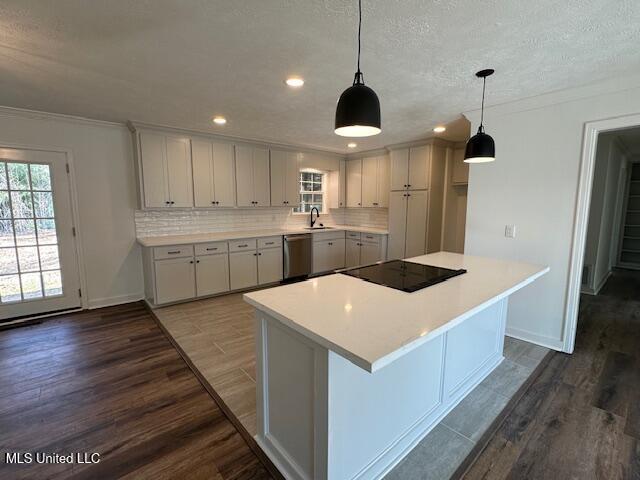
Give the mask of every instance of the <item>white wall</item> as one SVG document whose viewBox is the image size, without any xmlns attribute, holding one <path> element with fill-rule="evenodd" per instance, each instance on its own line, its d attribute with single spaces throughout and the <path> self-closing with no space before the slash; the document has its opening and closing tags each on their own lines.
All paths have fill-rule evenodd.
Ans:
<svg viewBox="0 0 640 480">
<path fill-rule="evenodd" d="M 585 293 L 597 293 L 603 285 L 615 263 L 615 253 L 617 249 L 618 231 L 621 226 L 615 224 L 617 210 L 620 206 L 624 189 L 620 189 L 621 172 L 626 171 L 626 158 L 620 143 L 615 134 L 601 134 L 598 139 L 595 168 L 589 214 L 584 263 L 592 272 L 588 283 L 583 286 Z"/>
<path fill-rule="evenodd" d="M 78 201 L 79 228 L 86 283 L 83 299 L 90 308 L 136 300 L 143 298 L 143 282 L 140 250 L 135 240 L 134 213 L 136 204 L 135 181 L 131 135 L 124 125 L 115 125 L 57 116 L 0 108 L 0 145 L 17 145 L 68 150 L 72 153 Z"/>
<path fill-rule="evenodd" d="M 576 207 L 578 179 L 585 122 L 632 114 L 640 112 L 640 75 L 609 81 L 492 107 L 485 110 L 485 128 L 496 141 L 496 162 L 472 165 L 470 171 L 465 249 L 465 253 L 524 261 L 551 266 L 551 272 L 516 294 L 510 299 L 507 332 L 511 335 L 558 349 L 563 348 L 565 330 L 569 267 Z M 516 224 L 517 235 L 515 239 L 504 238 L 505 224 Z M 466 114 L 476 129 L 479 113 Z"/>
</svg>

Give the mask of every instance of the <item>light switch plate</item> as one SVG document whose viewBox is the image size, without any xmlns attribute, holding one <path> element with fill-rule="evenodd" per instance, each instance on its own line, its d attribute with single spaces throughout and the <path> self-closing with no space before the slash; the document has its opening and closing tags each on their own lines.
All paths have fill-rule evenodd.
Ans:
<svg viewBox="0 0 640 480">
<path fill-rule="evenodd" d="M 506 225 L 505 228 L 505 237 L 510 238 L 515 238 L 516 234 L 516 226 L 514 225 Z"/>
</svg>

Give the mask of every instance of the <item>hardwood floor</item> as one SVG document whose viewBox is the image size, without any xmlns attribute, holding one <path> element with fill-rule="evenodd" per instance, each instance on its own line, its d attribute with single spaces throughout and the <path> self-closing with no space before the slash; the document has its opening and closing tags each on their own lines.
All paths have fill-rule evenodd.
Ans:
<svg viewBox="0 0 640 480">
<path fill-rule="evenodd" d="M 465 479 L 640 479 L 640 272 L 616 271 L 598 296 L 582 296 L 575 351 L 572 356 L 556 352 L 550 361 L 465 475 Z"/>
<path fill-rule="evenodd" d="M 152 479 L 175 478 L 228 480 L 271 478 L 265 469 L 237 431 L 217 406 L 141 304 L 128 305 L 59 317 L 34 326 L 0 331 L 0 478 L 119 478 Z M 8 465 L 3 457 L 6 451 L 61 453 L 96 452 L 101 454 L 101 462 L 92 466 L 84 464 Z"/>
</svg>

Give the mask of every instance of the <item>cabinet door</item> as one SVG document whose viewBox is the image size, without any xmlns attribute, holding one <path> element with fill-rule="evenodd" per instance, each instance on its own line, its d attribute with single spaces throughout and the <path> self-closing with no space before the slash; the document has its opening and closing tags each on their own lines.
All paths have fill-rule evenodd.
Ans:
<svg viewBox="0 0 640 480">
<path fill-rule="evenodd" d="M 386 155 L 378 157 L 377 180 L 377 207 L 388 207 L 389 201 L 390 182 L 389 165 L 389 157 Z"/>
<path fill-rule="evenodd" d="M 230 287 L 229 280 L 229 258 L 228 254 L 218 254 L 216 255 L 209 255 L 196 257 L 196 289 L 198 297 L 220 293 L 229 291 Z"/>
<path fill-rule="evenodd" d="M 427 221 L 428 207 L 428 191 L 412 191 L 408 193 L 406 229 L 406 248 L 405 252 L 406 258 L 425 254 L 426 248 Z"/>
<path fill-rule="evenodd" d="M 254 196 L 255 206 L 270 206 L 270 183 L 269 160 L 269 150 L 261 148 L 253 148 L 253 176 Z"/>
<path fill-rule="evenodd" d="M 362 265 L 369 265 L 377 262 L 382 260 L 381 252 L 381 248 L 379 243 L 374 243 L 362 242 L 360 249 L 360 261 Z"/>
<path fill-rule="evenodd" d="M 408 185 L 411 190 L 420 190 L 429 188 L 429 176 L 430 168 L 431 148 L 430 144 L 425 146 L 411 148 L 409 154 L 409 174 Z"/>
<path fill-rule="evenodd" d="M 253 249 L 252 251 L 229 253 L 230 289 L 235 290 L 248 288 L 258 285 L 257 266 L 257 252 Z"/>
<path fill-rule="evenodd" d="M 346 239 L 345 256 L 345 268 L 355 267 L 360 265 L 360 241 L 355 239 Z"/>
<path fill-rule="evenodd" d="M 142 170 L 142 174 L 144 195 L 144 206 L 149 208 L 166 207 L 170 206 L 169 202 L 169 198 L 166 157 L 166 141 L 165 136 L 157 134 L 145 132 L 141 132 L 139 136 L 140 146 L 140 165 Z"/>
<path fill-rule="evenodd" d="M 194 261 L 192 257 L 171 259 L 155 261 L 155 279 L 156 295 L 155 300 L 156 304 L 163 304 L 187 299 L 194 298 L 196 293 L 195 288 Z"/>
<path fill-rule="evenodd" d="M 404 191 L 394 191 L 390 193 L 389 208 L 389 225 L 388 256 L 389 259 L 400 259 L 405 258 L 405 247 L 407 224 L 407 193 Z"/>
<path fill-rule="evenodd" d="M 192 140 L 192 160 L 193 176 L 194 198 L 194 203 L 196 207 L 211 207 L 215 206 L 214 180 L 213 155 L 213 150 L 211 142 L 198 140 Z"/>
<path fill-rule="evenodd" d="M 362 159 L 362 181 L 361 202 L 363 207 L 373 207 L 377 206 L 378 178 L 378 157 L 366 157 Z"/>
<path fill-rule="evenodd" d="M 295 207 L 299 202 L 300 183 L 299 182 L 300 172 L 300 155 L 296 153 L 290 152 L 288 158 L 286 172 L 285 199 L 287 206 Z"/>
<path fill-rule="evenodd" d="M 329 268 L 329 250 L 328 241 L 317 241 L 313 243 L 313 273 L 319 273 L 327 271 Z"/>
<path fill-rule="evenodd" d="M 453 149 L 452 164 L 453 165 L 452 172 L 452 178 L 451 180 L 453 184 L 461 185 L 468 184 L 469 164 L 464 162 L 464 157 L 465 149 Z"/>
<path fill-rule="evenodd" d="M 231 207 L 235 205 L 235 188 L 236 184 L 235 177 L 234 154 L 234 147 L 232 144 L 220 143 L 213 143 L 212 147 L 213 151 L 213 175 L 215 199 L 215 206 L 220 207 Z"/>
<path fill-rule="evenodd" d="M 271 248 L 271 249 L 258 250 L 258 282 L 262 285 L 281 281 L 283 277 L 283 269 L 282 250 L 279 248 Z"/>
<path fill-rule="evenodd" d="M 288 152 L 276 150 L 271 150 L 270 155 L 270 177 L 271 181 L 270 185 L 271 193 L 271 206 L 279 206 L 286 205 L 286 194 L 287 172 Z"/>
<path fill-rule="evenodd" d="M 341 209 L 346 206 L 346 160 L 340 160 L 340 166 L 338 178 L 339 185 L 338 188 L 338 205 Z"/>
<path fill-rule="evenodd" d="M 333 270 L 340 269 L 345 267 L 345 238 L 341 239 L 336 239 L 328 241 L 329 247 L 329 264 L 327 270 Z"/>
<path fill-rule="evenodd" d="M 235 171 L 236 180 L 237 206 L 254 206 L 253 169 L 253 147 L 241 145 L 237 145 L 236 148 Z"/>
<path fill-rule="evenodd" d="M 191 161 L 190 140 L 186 138 L 181 138 L 168 136 L 166 140 L 167 148 L 167 173 L 169 185 L 169 195 L 172 207 L 193 207 L 193 201 L 192 184 L 193 180 L 191 166 Z"/>
<path fill-rule="evenodd" d="M 358 160 L 353 160 L 347 161 L 346 165 L 347 187 L 346 185 L 347 207 L 360 207 L 362 201 L 361 197 L 362 191 L 362 162 L 359 158 Z"/>
<path fill-rule="evenodd" d="M 399 149 L 397 150 L 392 150 L 390 154 L 390 165 L 391 173 L 390 178 L 391 186 L 391 190 L 405 190 L 407 187 L 409 175 L 409 149 Z"/>
</svg>

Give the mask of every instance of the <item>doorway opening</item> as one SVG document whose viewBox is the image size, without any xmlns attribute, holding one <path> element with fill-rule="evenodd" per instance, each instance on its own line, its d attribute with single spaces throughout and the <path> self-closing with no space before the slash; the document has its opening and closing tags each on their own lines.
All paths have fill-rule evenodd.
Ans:
<svg viewBox="0 0 640 480">
<path fill-rule="evenodd" d="M 623 270 L 640 275 L 640 114 L 586 123 L 577 201 L 564 338 L 564 351 L 572 353 L 574 349 L 581 295 L 598 295 L 612 275 Z"/>
</svg>

